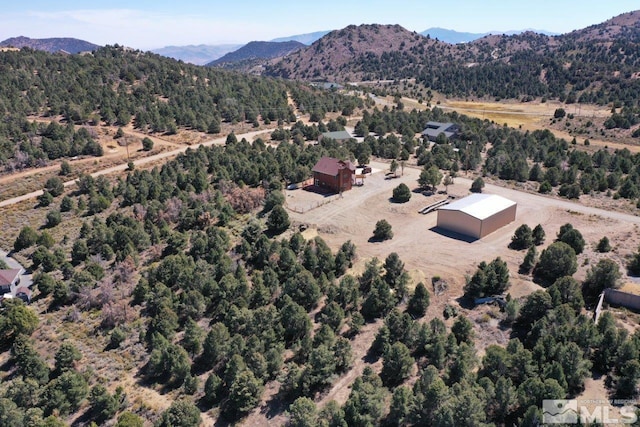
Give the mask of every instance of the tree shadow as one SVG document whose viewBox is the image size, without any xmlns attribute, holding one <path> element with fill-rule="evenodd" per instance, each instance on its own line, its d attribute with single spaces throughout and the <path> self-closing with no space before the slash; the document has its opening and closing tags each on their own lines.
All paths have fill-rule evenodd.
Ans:
<svg viewBox="0 0 640 427">
<path fill-rule="evenodd" d="M 94 415 L 92 412 L 91 408 L 87 408 L 84 412 L 82 412 L 80 416 L 74 420 L 72 426 L 87 426 L 93 421 L 99 422 L 98 426 L 99 425 L 104 425 L 102 424 L 104 420 L 98 420 Z"/>
<path fill-rule="evenodd" d="M 388 238 L 387 239 L 381 238 L 377 238 L 373 236 L 368 239 L 369 244 L 370 243 L 379 243 L 387 240 L 391 240 Z"/>
<path fill-rule="evenodd" d="M 397 204 L 403 204 L 408 202 L 410 200 L 398 200 L 393 197 L 388 198 L 388 200 L 390 203 Z"/>
<path fill-rule="evenodd" d="M 455 300 L 459 305 L 462 309 L 463 308 L 467 310 L 471 310 L 473 309 L 477 306 L 476 305 L 473 298 L 467 297 L 463 295 L 455 299 Z"/>
</svg>

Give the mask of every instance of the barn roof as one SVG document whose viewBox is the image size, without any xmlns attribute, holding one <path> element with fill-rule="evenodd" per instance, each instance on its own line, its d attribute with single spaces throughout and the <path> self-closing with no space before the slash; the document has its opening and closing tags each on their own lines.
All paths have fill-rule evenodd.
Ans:
<svg viewBox="0 0 640 427">
<path fill-rule="evenodd" d="M 439 210 L 460 211 L 480 220 L 483 220 L 516 204 L 517 203 L 497 195 L 475 193 L 453 203 L 440 207 Z"/>
<path fill-rule="evenodd" d="M 339 170 L 347 168 L 348 169 L 355 173 L 355 166 L 349 160 L 345 161 L 340 160 L 335 158 L 325 156 L 320 159 L 313 168 L 312 171 L 320 173 L 331 176 L 335 176 L 338 175 Z"/>
<path fill-rule="evenodd" d="M 0 270 L 0 286 L 10 286 L 21 273 L 23 271 L 20 269 L 6 269 L 4 270 Z"/>
</svg>

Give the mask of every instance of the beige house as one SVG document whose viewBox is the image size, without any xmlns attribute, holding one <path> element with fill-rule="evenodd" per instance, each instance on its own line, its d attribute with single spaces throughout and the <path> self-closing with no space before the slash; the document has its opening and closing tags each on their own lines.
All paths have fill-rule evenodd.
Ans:
<svg viewBox="0 0 640 427">
<path fill-rule="evenodd" d="M 438 208 L 437 219 L 437 226 L 443 229 L 475 238 L 480 239 L 484 237 L 515 220 L 517 203 L 497 195 L 481 194 L 473 194 L 453 203 Z"/>
</svg>

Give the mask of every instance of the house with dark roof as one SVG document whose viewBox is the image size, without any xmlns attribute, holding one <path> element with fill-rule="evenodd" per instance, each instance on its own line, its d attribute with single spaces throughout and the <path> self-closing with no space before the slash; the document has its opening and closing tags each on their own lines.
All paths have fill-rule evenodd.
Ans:
<svg viewBox="0 0 640 427">
<path fill-rule="evenodd" d="M 330 157 L 322 157 L 312 169 L 313 175 L 313 182 L 315 186 L 321 189 L 325 189 L 337 193 L 350 190 L 352 188 L 355 177 L 355 166 L 348 160 L 344 161 Z"/>
<path fill-rule="evenodd" d="M 341 143 L 348 141 L 348 140 L 353 138 L 351 134 L 348 132 L 344 130 L 341 131 L 325 132 L 321 134 L 318 138 L 319 143 L 320 142 L 325 138 L 329 138 Z"/>
<path fill-rule="evenodd" d="M 430 141 L 436 141 L 438 135 L 443 134 L 448 139 L 454 139 L 457 135 L 459 131 L 459 126 L 456 124 L 448 122 L 449 123 L 435 122 L 431 121 L 427 123 L 425 128 L 422 133 L 422 136 L 426 139 Z"/>
<path fill-rule="evenodd" d="M 0 295 L 5 295 L 3 294 L 9 293 L 13 294 L 17 286 L 20 282 L 20 276 L 23 271 L 20 267 L 15 269 L 8 269 L 0 270 Z"/>
</svg>

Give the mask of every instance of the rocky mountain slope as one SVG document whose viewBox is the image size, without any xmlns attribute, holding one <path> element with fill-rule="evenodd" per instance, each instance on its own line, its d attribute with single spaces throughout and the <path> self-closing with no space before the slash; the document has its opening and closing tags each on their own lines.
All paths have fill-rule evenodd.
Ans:
<svg viewBox="0 0 640 427">
<path fill-rule="evenodd" d="M 469 43 L 453 45 L 409 31 L 397 25 L 371 25 L 351 26 L 330 33 L 308 47 L 268 65 L 264 70 L 267 75 L 299 80 L 347 82 L 383 80 L 415 79 L 426 87 L 457 96 L 490 96 L 499 98 L 538 97 L 551 97 L 563 100 L 605 103 L 617 100 L 632 102 L 640 90 L 637 70 L 640 59 L 640 10 L 618 16 L 600 24 L 559 36 L 551 36 L 530 32 L 514 35 L 490 35 Z M 615 90 L 602 90 L 603 86 L 614 86 Z"/>
</svg>

